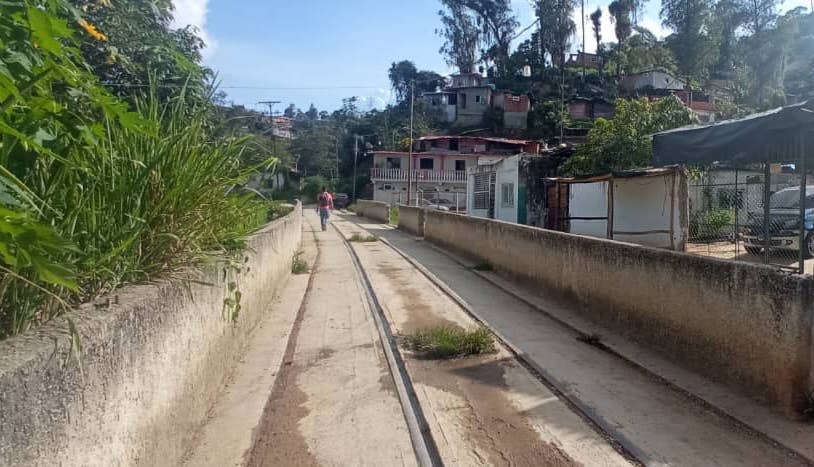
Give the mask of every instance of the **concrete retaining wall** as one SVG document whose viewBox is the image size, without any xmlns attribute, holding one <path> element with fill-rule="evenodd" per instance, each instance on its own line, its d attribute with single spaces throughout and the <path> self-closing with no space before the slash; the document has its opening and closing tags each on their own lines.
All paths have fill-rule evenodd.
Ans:
<svg viewBox="0 0 814 467">
<path fill-rule="evenodd" d="M 424 237 L 425 209 L 417 207 L 412 207 L 404 205 L 398 205 L 399 215 L 398 228 L 419 237 Z"/>
<path fill-rule="evenodd" d="M 762 265 L 720 260 L 524 226 L 433 211 L 426 212 L 425 239 L 449 249 L 489 263 L 497 269 L 576 304 L 588 318 L 658 350 L 678 363 L 716 380 L 729 384 L 741 391 L 775 405 L 790 415 L 802 410 L 811 382 L 812 278 L 786 274 Z"/>
<path fill-rule="evenodd" d="M 356 204 L 356 214 L 384 223 L 389 223 L 390 215 L 390 205 L 384 202 L 365 200 L 358 200 Z"/>
<path fill-rule="evenodd" d="M 71 352 L 67 321 L 59 318 L 27 334 L 0 342 L 0 465 L 111 465 L 177 466 L 191 437 L 203 422 L 225 380 L 240 357 L 247 336 L 270 306 L 274 294 L 290 275 L 293 254 L 300 249 L 302 214 L 299 205 L 291 214 L 266 226 L 249 239 L 249 249 L 234 265 L 214 264 L 193 275 L 197 282 L 177 281 L 124 287 L 98 304 L 85 306 L 70 315 L 81 337 L 81 371 Z M 234 308 L 224 307 L 224 299 L 236 297 L 229 291 L 231 282 L 242 295 L 236 322 L 229 317 Z"/>
</svg>

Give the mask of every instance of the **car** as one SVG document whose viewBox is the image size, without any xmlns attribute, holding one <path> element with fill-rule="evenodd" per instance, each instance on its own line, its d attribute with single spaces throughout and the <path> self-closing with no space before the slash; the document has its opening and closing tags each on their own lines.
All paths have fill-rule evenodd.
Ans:
<svg viewBox="0 0 814 467">
<path fill-rule="evenodd" d="M 344 193 L 337 193 L 333 196 L 334 206 L 337 209 L 345 209 L 349 205 L 350 201 L 348 194 Z"/>
<path fill-rule="evenodd" d="M 783 250 L 800 251 L 800 187 L 781 189 L 770 196 L 769 239 L 768 244 L 772 250 Z M 744 242 L 746 251 L 752 254 L 758 254 L 766 245 L 764 230 L 764 213 L 760 211 L 749 213 L 747 224 L 743 230 L 741 237 Z M 806 192 L 803 255 L 806 259 L 814 257 L 814 186 L 806 186 Z"/>
<path fill-rule="evenodd" d="M 418 206 L 429 209 L 433 209 L 443 211 L 450 211 L 449 207 L 445 205 L 444 201 L 450 203 L 446 200 L 431 201 L 425 199 L 421 199 Z"/>
</svg>

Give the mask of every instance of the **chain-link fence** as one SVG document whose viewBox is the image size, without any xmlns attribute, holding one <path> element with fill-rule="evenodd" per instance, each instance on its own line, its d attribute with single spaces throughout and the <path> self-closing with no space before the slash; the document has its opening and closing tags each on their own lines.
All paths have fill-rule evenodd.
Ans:
<svg viewBox="0 0 814 467">
<path fill-rule="evenodd" d="M 808 262 L 814 253 L 811 218 L 807 210 L 814 207 L 814 186 L 802 182 L 799 168 L 792 164 L 772 164 L 768 166 L 757 165 L 752 167 L 726 168 L 719 167 L 702 172 L 692 177 L 689 183 L 689 236 L 687 246 L 687 252 L 701 255 L 769 264 L 792 271 L 801 271 L 801 266 L 810 273 L 814 260 Z"/>
<path fill-rule="evenodd" d="M 418 190 L 412 194 L 410 202 L 411 206 L 418 206 L 428 208 L 460 213 L 465 213 L 467 208 L 466 203 L 466 192 L 462 191 Z M 393 191 L 391 194 L 391 205 L 395 207 L 400 204 L 407 204 L 407 191 Z"/>
</svg>

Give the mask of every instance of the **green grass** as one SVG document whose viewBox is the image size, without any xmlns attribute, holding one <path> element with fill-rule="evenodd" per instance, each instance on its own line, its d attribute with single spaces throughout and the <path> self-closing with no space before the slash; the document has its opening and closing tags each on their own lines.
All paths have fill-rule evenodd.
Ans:
<svg viewBox="0 0 814 467">
<path fill-rule="evenodd" d="M 43 208 L 36 215 L 36 222 L 51 229 L 58 242 L 39 234 L 49 242 L 31 250 L 36 254 L 34 266 L 47 259 L 49 267 L 38 275 L 34 267 L 17 263 L 13 272 L 6 268 L 0 276 L 0 338 L 20 333 L 77 305 L 125 284 L 173 274 L 180 269 L 216 259 L 236 258 L 246 245 L 245 236 L 281 212 L 254 193 L 242 188 L 254 170 L 241 164 L 246 139 L 219 136 L 205 108 L 193 108 L 184 97 L 180 97 L 163 105 L 154 99 L 138 102 L 137 109 L 147 126 L 125 127 L 115 121 L 89 122 L 89 147 L 64 152 L 61 160 L 39 158 L 21 173 L 22 181 L 28 186 Z M 15 239 L 0 238 L 0 246 L 11 245 L 17 251 L 24 251 L 20 241 L 30 241 L 32 237 Z M 55 281 L 54 277 L 65 277 L 65 281 Z"/>
<path fill-rule="evenodd" d="M 389 221 L 390 225 L 395 225 L 397 226 L 399 222 L 399 211 L 398 207 L 394 207 L 390 209 L 390 216 Z"/>
<path fill-rule="evenodd" d="M 428 358 L 437 359 L 445 359 L 496 352 L 496 349 L 493 336 L 487 328 L 481 327 L 473 331 L 468 331 L 456 326 L 440 326 L 415 332 L 403 338 L 404 346 Z"/>
<path fill-rule="evenodd" d="M 293 258 L 292 265 L 292 273 L 297 275 L 310 273 L 310 270 L 308 264 L 301 256 L 303 252 L 297 252 Z"/>
<path fill-rule="evenodd" d="M 485 262 L 483 262 L 474 266 L 472 269 L 478 271 L 482 271 L 487 272 L 494 271 L 494 267 L 489 263 Z"/>
<path fill-rule="evenodd" d="M 374 242 L 378 241 L 378 237 L 371 235 L 363 235 L 358 233 L 354 233 L 350 238 L 349 241 L 352 242 Z"/>
</svg>

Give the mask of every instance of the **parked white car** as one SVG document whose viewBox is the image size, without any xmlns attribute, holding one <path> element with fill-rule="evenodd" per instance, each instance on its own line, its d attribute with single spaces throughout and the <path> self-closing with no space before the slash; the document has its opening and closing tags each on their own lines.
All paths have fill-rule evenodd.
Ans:
<svg viewBox="0 0 814 467">
<path fill-rule="evenodd" d="M 443 211 L 448 211 L 451 209 L 443 204 L 448 201 L 442 199 L 437 202 L 430 201 L 425 199 L 421 199 L 419 203 L 421 207 L 429 209 L 433 209 Z"/>
</svg>

